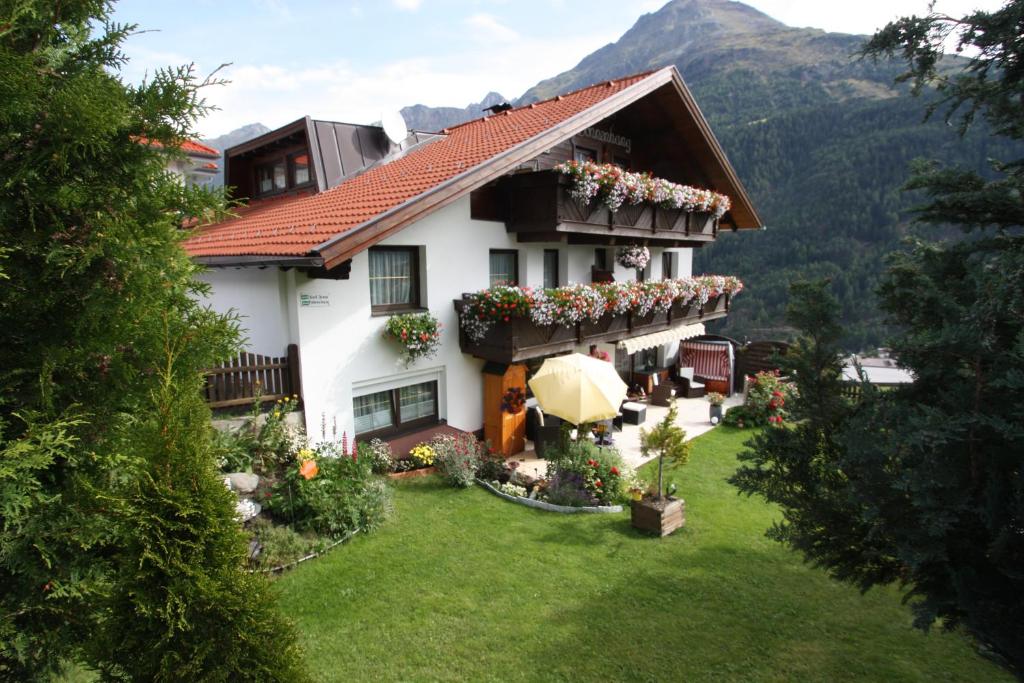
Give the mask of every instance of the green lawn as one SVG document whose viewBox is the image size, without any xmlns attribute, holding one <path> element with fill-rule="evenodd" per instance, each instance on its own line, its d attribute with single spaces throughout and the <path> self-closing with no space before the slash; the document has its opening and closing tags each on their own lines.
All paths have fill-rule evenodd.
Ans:
<svg viewBox="0 0 1024 683">
<path fill-rule="evenodd" d="M 776 514 L 760 500 L 741 498 L 724 479 L 736 468 L 736 456 L 749 432 L 719 428 L 696 440 L 689 465 L 671 475 L 687 503 L 687 527 L 664 540 L 641 536 L 630 528 L 628 514 L 563 516 L 510 504 L 480 489 L 452 490 L 433 477 L 396 484 L 395 515 L 384 527 L 295 570 L 277 582 L 284 609 L 296 620 L 311 667 L 322 681 L 397 680 L 536 681 L 849 680 L 1011 680 L 1001 670 L 977 656 L 967 640 L 955 634 L 921 634 L 910 627 L 911 616 L 895 591 L 877 590 L 864 595 L 801 563 L 800 558 L 762 535 Z"/>
</svg>

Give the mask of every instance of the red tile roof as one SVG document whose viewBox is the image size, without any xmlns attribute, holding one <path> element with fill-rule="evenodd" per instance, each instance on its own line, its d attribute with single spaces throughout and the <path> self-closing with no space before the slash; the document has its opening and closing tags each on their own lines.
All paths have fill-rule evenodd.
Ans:
<svg viewBox="0 0 1024 683">
<path fill-rule="evenodd" d="M 241 211 L 238 217 L 204 228 L 185 242 L 186 251 L 197 257 L 238 256 L 302 256 L 329 239 L 345 233 L 522 143 L 540 134 L 648 77 L 647 73 L 589 87 L 545 101 L 514 109 L 446 129 L 446 136 L 404 156 L 354 177 L 327 191 L 311 196 L 292 198 Z"/>
<path fill-rule="evenodd" d="M 186 154 L 215 158 L 220 158 L 222 152 L 194 140 L 186 140 L 181 143 L 180 147 Z M 145 137 L 137 137 L 138 142 L 160 148 L 164 145 L 160 141 L 151 140 Z"/>
<path fill-rule="evenodd" d="M 218 165 L 216 163 L 210 162 L 205 164 L 201 167 L 208 169 L 214 170 L 218 169 Z"/>
<path fill-rule="evenodd" d="M 219 158 L 222 152 L 194 140 L 186 140 L 181 144 L 181 148 L 185 153 L 206 156 L 210 156 Z"/>
</svg>

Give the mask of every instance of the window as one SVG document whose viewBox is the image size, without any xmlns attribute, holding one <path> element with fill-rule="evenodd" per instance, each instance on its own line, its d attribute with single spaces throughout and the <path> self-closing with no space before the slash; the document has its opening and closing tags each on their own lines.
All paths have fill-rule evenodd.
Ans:
<svg viewBox="0 0 1024 683">
<path fill-rule="evenodd" d="M 599 270 L 608 270 L 608 253 L 606 248 L 596 248 L 595 251 L 594 267 Z"/>
<path fill-rule="evenodd" d="M 289 165 L 291 169 L 292 180 L 291 187 L 297 187 L 309 183 L 311 179 L 309 165 L 309 155 L 304 152 L 289 156 Z"/>
<path fill-rule="evenodd" d="M 675 268 L 674 253 L 666 251 L 662 255 L 662 279 L 671 279 L 676 277 Z"/>
<path fill-rule="evenodd" d="M 374 247 L 369 250 L 369 273 L 371 304 L 373 311 L 390 311 L 415 308 L 419 307 L 419 249 L 415 247 Z"/>
<path fill-rule="evenodd" d="M 518 285 L 518 250 L 490 250 L 489 256 L 490 280 L 490 286 L 501 285 L 515 286 Z"/>
<path fill-rule="evenodd" d="M 355 430 L 356 435 L 364 437 L 371 436 L 389 436 L 438 422 L 437 381 L 428 382 L 393 389 L 353 398 Z"/>
<path fill-rule="evenodd" d="M 574 146 L 574 160 L 581 163 L 588 161 L 597 162 L 597 151 L 586 147 Z"/>
<path fill-rule="evenodd" d="M 557 249 L 545 249 L 543 253 L 543 284 L 544 288 L 554 288 L 559 286 L 559 253 Z"/>
<path fill-rule="evenodd" d="M 257 167 L 257 183 L 259 194 L 265 194 L 286 189 L 286 179 L 287 177 L 285 160 L 280 160 L 275 162 L 261 165 Z"/>
<path fill-rule="evenodd" d="M 287 155 L 275 158 L 255 166 L 256 178 L 257 195 L 267 195 L 307 185 L 311 182 L 310 159 L 308 152 L 304 150 Z"/>
</svg>

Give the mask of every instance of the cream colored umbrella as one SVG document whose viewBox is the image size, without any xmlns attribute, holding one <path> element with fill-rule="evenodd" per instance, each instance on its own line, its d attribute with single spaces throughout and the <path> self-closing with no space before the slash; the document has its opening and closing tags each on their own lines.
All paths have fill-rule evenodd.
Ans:
<svg viewBox="0 0 1024 683">
<path fill-rule="evenodd" d="M 577 353 L 570 355 L 548 358 L 530 381 L 529 385 L 544 412 L 553 414 L 575 425 L 613 418 L 618 414 L 620 405 L 625 398 L 627 386 L 618 375 L 613 364 L 596 358 Z"/>
</svg>

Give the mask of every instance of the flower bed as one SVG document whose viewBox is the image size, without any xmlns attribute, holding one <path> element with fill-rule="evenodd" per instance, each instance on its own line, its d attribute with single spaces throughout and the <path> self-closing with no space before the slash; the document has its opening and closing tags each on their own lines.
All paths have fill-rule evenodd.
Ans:
<svg viewBox="0 0 1024 683">
<path fill-rule="evenodd" d="M 287 417 L 297 403 L 292 398 L 279 400 L 265 417 L 259 414 L 259 399 L 254 404 L 252 415 L 241 428 L 230 432 L 219 432 L 215 444 L 226 485 L 236 496 L 236 513 L 249 537 L 248 570 L 275 573 L 318 556 L 360 531 L 369 531 L 382 521 L 390 508 L 390 491 L 380 477 L 374 476 L 375 462 L 373 457 L 361 458 L 354 442 L 350 445 L 344 433 L 340 440 L 327 438 L 325 423 L 321 443 L 311 444 L 305 436 L 287 424 Z"/>
<path fill-rule="evenodd" d="M 630 314 L 645 316 L 652 312 L 664 313 L 676 306 L 695 304 L 701 306 L 723 294 L 734 296 L 743 290 L 743 284 L 738 278 L 730 276 L 705 275 L 705 276 L 641 282 L 636 281 L 603 283 L 588 285 L 576 284 L 550 289 L 534 289 L 529 287 L 497 286 L 464 296 L 465 305 L 460 316 L 460 324 L 469 338 L 476 342 L 481 341 L 494 325 L 518 319 L 529 319 L 534 325 L 571 327 L 581 323 L 596 323 L 606 315 L 619 316 Z"/>
<path fill-rule="evenodd" d="M 665 209 L 711 213 L 718 220 L 731 208 L 731 201 L 728 196 L 709 190 L 679 184 L 644 173 L 628 172 L 613 164 L 599 164 L 592 162 L 567 161 L 555 166 L 555 170 L 573 179 L 573 186 L 570 192 L 575 200 L 585 205 L 597 199 L 614 213 L 624 204 L 635 205 L 649 203 Z"/>
</svg>

